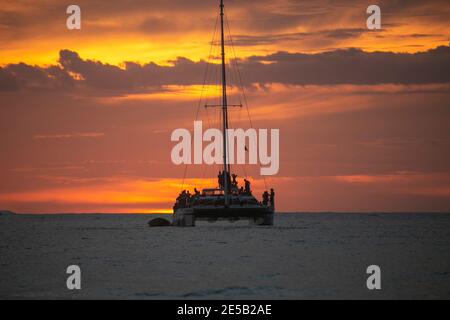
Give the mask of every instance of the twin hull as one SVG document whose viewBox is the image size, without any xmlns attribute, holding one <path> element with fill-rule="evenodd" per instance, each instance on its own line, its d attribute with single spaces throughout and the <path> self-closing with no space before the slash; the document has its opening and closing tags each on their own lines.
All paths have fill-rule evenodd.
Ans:
<svg viewBox="0 0 450 320">
<path fill-rule="evenodd" d="M 249 220 L 250 224 L 272 226 L 274 219 L 274 209 L 270 207 L 257 206 L 243 207 L 238 205 L 236 206 L 231 205 L 227 207 L 207 206 L 197 206 L 185 208 L 179 208 L 174 211 L 173 216 L 173 220 L 172 222 L 174 226 L 195 226 L 195 221 L 200 220 L 211 221 L 224 220 L 235 221 L 244 219 Z"/>
</svg>

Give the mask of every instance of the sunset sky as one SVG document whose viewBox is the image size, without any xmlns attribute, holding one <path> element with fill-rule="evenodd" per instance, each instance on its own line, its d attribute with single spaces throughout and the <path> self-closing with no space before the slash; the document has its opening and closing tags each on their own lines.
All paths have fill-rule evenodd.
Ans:
<svg viewBox="0 0 450 320">
<path fill-rule="evenodd" d="M 227 0 L 224 5 L 235 47 L 226 52 L 237 59 L 244 84 L 252 123 L 255 128 L 280 128 L 280 172 L 263 180 L 257 166 L 237 167 L 238 176 L 249 175 L 258 198 L 267 186 L 275 188 L 277 211 L 392 211 L 397 212 L 450 211 L 450 4 L 448 0 L 361 1 L 287 0 Z M 175 198 L 182 188 L 215 186 L 218 167 L 192 166 L 187 168 L 186 180 L 182 186 L 185 167 L 172 164 L 170 134 L 176 128 L 192 128 L 201 94 L 213 101 L 219 97 L 214 81 L 201 92 L 208 57 L 217 57 L 217 49 L 210 50 L 218 9 L 218 0 L 195 0 L 75 1 L 81 8 L 82 30 L 68 30 L 66 8 L 73 3 L 59 0 L 25 1 L 0 1 L 0 209 L 26 213 L 110 212 L 121 213 L 170 212 Z M 381 7 L 382 30 L 368 30 L 366 7 L 376 3 Z M 246 109 L 230 109 L 231 125 L 250 127 Z M 239 76 L 230 69 L 230 103 L 242 101 L 234 82 Z M 217 113 L 200 108 L 200 118 L 211 125 L 217 123 Z"/>
</svg>

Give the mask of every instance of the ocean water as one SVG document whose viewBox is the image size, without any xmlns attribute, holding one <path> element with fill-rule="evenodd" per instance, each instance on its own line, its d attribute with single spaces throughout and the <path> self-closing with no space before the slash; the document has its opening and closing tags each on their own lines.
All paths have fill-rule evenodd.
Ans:
<svg viewBox="0 0 450 320">
<path fill-rule="evenodd" d="M 450 214 L 397 214 L 291 213 L 276 215 L 274 227 L 248 226 L 245 222 L 199 223 L 195 228 L 177 228 L 173 227 L 149 228 L 146 223 L 157 215 L 26 215 L 0 216 L 0 298 L 7 299 L 61 298 L 88 299 L 98 298 L 127 299 L 420 299 L 450 299 Z M 66 267 L 77 264 L 81 269 L 81 290 L 68 290 L 66 286 Z M 377 264 L 381 269 L 381 290 L 368 290 L 366 286 L 366 267 Z"/>
</svg>

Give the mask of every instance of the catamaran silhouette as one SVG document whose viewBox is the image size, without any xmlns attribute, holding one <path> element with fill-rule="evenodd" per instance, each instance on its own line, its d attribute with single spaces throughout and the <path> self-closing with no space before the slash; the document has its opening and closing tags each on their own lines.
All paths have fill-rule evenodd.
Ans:
<svg viewBox="0 0 450 320">
<path fill-rule="evenodd" d="M 247 179 L 245 188 L 238 188 L 237 183 L 233 183 L 231 177 L 233 176 L 227 154 L 228 146 L 227 131 L 229 127 L 228 114 L 227 85 L 225 54 L 224 19 L 224 7 L 223 0 L 220 3 L 221 61 L 221 88 L 222 104 L 206 107 L 220 107 L 222 110 L 221 119 L 222 125 L 223 169 L 218 178 L 219 182 L 217 188 L 203 189 L 201 193 L 197 191 L 192 195 L 184 190 L 178 197 L 174 206 L 173 219 L 172 224 L 175 226 L 195 226 L 196 220 L 206 220 L 210 221 L 223 220 L 236 221 L 234 220 L 247 219 L 251 224 L 262 225 L 273 225 L 275 208 L 274 207 L 274 201 L 261 203 L 254 197 L 250 188 L 250 183 Z"/>
</svg>

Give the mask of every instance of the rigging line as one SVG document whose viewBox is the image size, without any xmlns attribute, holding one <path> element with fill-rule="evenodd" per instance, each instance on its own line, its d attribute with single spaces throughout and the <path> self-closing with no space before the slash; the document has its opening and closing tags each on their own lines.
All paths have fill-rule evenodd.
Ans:
<svg viewBox="0 0 450 320">
<path fill-rule="evenodd" d="M 216 78 L 217 72 L 217 68 L 216 64 L 212 63 L 211 62 L 211 67 L 210 78 L 208 84 L 208 93 L 210 92 L 211 86 L 213 90 L 212 92 L 213 98 L 211 99 L 214 99 L 215 91 L 214 93 L 214 88 L 216 85 L 217 80 Z M 211 122 L 210 113 L 207 107 L 205 109 L 207 117 L 207 124 L 209 129 L 213 125 L 214 125 L 215 114 L 213 111 L 212 116 L 212 125 Z M 217 53 L 218 49 L 217 50 L 217 45 L 215 45 L 215 37 L 213 40 L 214 48 L 213 46 L 214 50 L 212 53 L 212 58 L 214 59 Z M 205 100 L 206 105 L 209 101 L 210 98 L 207 94 Z"/>
<path fill-rule="evenodd" d="M 234 64 L 234 68 L 231 67 L 231 70 L 235 69 L 234 70 L 234 75 L 232 72 L 232 76 L 233 74 L 235 80 L 236 86 L 239 90 L 243 92 L 242 87 L 243 87 L 241 79 L 238 76 L 238 71 L 239 71 L 238 67 L 236 63 L 237 59 L 236 53 L 233 44 L 233 42 L 227 16 L 225 16 L 226 25 L 228 33 L 228 35 L 230 46 L 232 50 L 234 59 L 229 59 L 234 61 L 231 64 L 232 67 Z M 244 161 L 243 168 L 245 178 L 247 178 L 248 177 L 247 172 L 247 166 L 245 162 Z M 242 93 L 238 93 L 238 95 L 239 103 L 242 104 L 241 95 L 243 95 Z M 240 109 L 239 112 L 239 123 L 241 123 L 242 109 Z M 251 126 L 252 128 L 252 125 L 250 117 L 249 118 Z M 247 111 L 248 113 L 248 106 L 246 102 Z"/>
<path fill-rule="evenodd" d="M 217 123 L 217 126 L 220 122 L 220 110 L 218 109 L 213 109 L 213 126 L 216 126 Z M 206 175 L 210 172 L 211 166 L 213 169 L 217 169 L 217 166 L 214 166 L 206 165 L 203 174 L 204 176 L 208 177 L 208 175 Z M 207 180 L 211 180 L 214 184 L 214 170 L 213 171 L 212 179 L 211 177 Z"/>
<path fill-rule="evenodd" d="M 242 107 L 240 107 L 238 112 L 238 116 L 237 121 L 239 124 L 239 125 L 243 125 L 242 114 Z M 248 177 L 247 172 L 247 164 L 244 160 L 244 162 L 241 167 L 243 172 L 243 177 L 247 178 Z M 241 94 L 242 93 L 238 92 L 239 102 L 240 105 L 242 105 Z M 237 80 L 236 81 L 236 87 L 240 88 Z M 247 147 L 245 144 L 245 148 L 247 149 Z M 236 78 L 237 79 L 237 75 L 236 76 L 235 74 Z M 234 67 L 233 69 L 235 69 Z M 245 150 L 244 151 L 245 153 Z"/>
<path fill-rule="evenodd" d="M 237 74 L 236 66 L 233 65 L 233 60 L 232 58 L 228 58 L 230 63 L 228 64 L 230 65 L 229 68 L 232 79 L 234 81 L 234 85 L 239 89 L 236 95 L 239 101 L 239 104 L 242 105 L 241 94 L 239 91 L 240 90 L 238 77 Z M 231 35 L 229 29 L 228 30 L 228 38 L 227 38 L 230 44 L 229 47 L 233 48 L 232 47 L 231 45 L 232 41 Z"/>
<path fill-rule="evenodd" d="M 230 43 L 232 50 L 234 58 L 234 61 L 238 75 L 240 82 L 240 86 L 244 100 L 251 128 L 253 128 L 253 125 L 248 106 L 248 102 L 244 88 L 244 87 L 241 74 L 239 68 L 238 62 L 233 42 L 229 25 L 227 16 L 225 16 L 225 20 L 230 39 Z M 267 189 L 267 185 L 266 180 L 264 175 L 262 175 L 263 180 L 266 191 Z"/>
<path fill-rule="evenodd" d="M 210 44 L 209 54 L 208 57 L 208 61 L 206 62 L 206 66 L 203 79 L 203 83 L 202 88 L 200 94 L 200 98 L 198 104 L 196 113 L 195 120 L 199 120 L 198 119 L 201 103 L 203 98 L 203 94 L 207 78 L 209 66 L 209 62 L 212 57 L 211 55 L 215 37 L 217 30 L 219 14 L 217 14 L 215 22 L 215 25 L 212 40 Z M 185 180 L 186 180 L 188 164 L 186 164 L 184 170 L 184 172 L 182 182 L 182 189 L 184 188 Z"/>
<path fill-rule="evenodd" d="M 233 81 L 238 91 L 236 95 L 240 105 L 242 106 L 242 97 L 241 88 L 239 84 L 238 76 L 237 71 L 237 66 L 235 65 L 235 61 L 234 62 L 232 58 L 229 58 L 229 74 L 230 74 Z M 229 45 L 233 50 L 234 56 L 234 60 L 237 60 L 236 59 L 236 55 L 234 51 L 234 48 L 231 46 L 232 40 L 231 34 L 228 23 L 227 25 L 227 29 L 228 33 L 227 35 L 227 39 L 230 45 Z M 238 119 L 236 119 L 232 117 L 233 121 L 237 120 L 237 123 L 241 124 L 242 122 L 242 107 L 240 107 L 238 113 Z M 246 179 L 247 177 L 246 163 L 244 161 L 243 166 L 239 166 L 238 168 L 243 167 L 243 172 Z"/>
<path fill-rule="evenodd" d="M 184 188 L 186 178 L 187 170 L 188 165 L 185 165 L 184 169 L 184 173 L 182 183 L 181 190 L 185 189 Z"/>
<path fill-rule="evenodd" d="M 208 109 L 206 109 L 207 119 L 208 130 L 210 127 L 211 129 L 211 122 Z M 203 171 L 202 178 L 208 177 L 207 176 L 207 171 L 209 166 L 207 165 L 206 165 Z M 215 121 L 215 117 L 214 112 L 212 116 L 213 120 L 213 124 Z"/>
<path fill-rule="evenodd" d="M 217 81 L 217 74 L 219 66 L 215 63 L 211 62 L 211 66 L 210 81 L 208 84 L 208 90 L 212 89 L 212 92 L 210 91 L 212 95 L 212 99 L 213 103 L 215 100 Z M 219 50 L 215 40 L 215 38 L 213 42 L 214 44 L 214 50 L 212 53 L 212 60 L 215 60 Z M 210 100 L 209 96 L 207 95 L 205 99 L 205 104 L 207 104 Z"/>
<path fill-rule="evenodd" d="M 216 77 L 218 68 L 218 65 L 213 62 L 216 57 L 218 53 L 218 47 L 216 44 L 215 36 L 212 43 L 214 51 L 213 50 L 211 55 L 210 72 L 210 76 L 208 81 L 207 92 L 209 93 L 211 92 L 210 90 L 212 89 L 212 95 L 213 95 L 212 99 L 214 99 L 214 93 L 215 95 L 214 89 L 217 81 Z M 207 94 L 205 100 L 205 104 L 209 102 L 210 97 Z"/>
<path fill-rule="evenodd" d="M 203 96 L 203 93 L 207 79 L 208 72 L 209 68 L 209 61 L 211 60 L 212 56 L 212 51 L 216 33 L 217 31 L 218 19 L 219 15 L 217 15 L 216 18 L 214 31 L 212 40 L 210 44 L 209 54 L 208 57 L 208 61 L 207 61 L 204 75 L 203 80 L 203 84 L 202 86 L 200 99 L 197 107 L 196 118 L 195 117 L 196 121 L 198 119 L 199 111 L 200 109 Z"/>
<path fill-rule="evenodd" d="M 208 129 L 215 127 L 218 122 L 216 119 L 217 119 L 217 113 L 215 109 L 214 110 L 213 108 L 211 113 L 208 109 L 210 108 L 205 108 Z M 212 69 L 210 75 L 210 82 L 208 82 L 208 89 L 211 85 L 214 89 L 218 82 L 217 78 L 217 73 L 218 67 L 213 64 L 212 65 Z M 205 165 L 205 166 L 202 173 L 202 178 L 208 177 L 209 169 L 210 169 L 208 165 Z M 216 44 L 214 47 L 215 49 L 213 53 L 212 52 L 214 58 L 218 52 L 218 47 Z M 205 104 L 208 103 L 209 99 L 207 95 L 205 99 Z M 212 95 L 213 93 L 213 100 L 214 98 L 215 93 L 213 90 Z"/>
<path fill-rule="evenodd" d="M 208 91 L 209 93 L 212 86 L 212 92 L 213 98 L 211 99 L 214 99 L 215 92 L 214 91 L 214 87 L 216 86 L 217 80 L 217 72 L 218 68 L 216 64 L 215 63 L 211 63 L 210 78 L 208 85 Z M 211 128 L 214 124 L 215 114 L 213 109 L 212 116 L 212 122 L 211 120 L 210 113 L 207 107 L 205 109 L 207 117 L 207 122 L 208 128 Z M 214 45 L 214 50 L 212 53 L 212 58 L 214 59 L 217 54 L 218 50 L 218 49 L 217 45 Z M 210 97 L 207 94 L 205 100 L 205 104 L 209 102 Z M 215 38 L 213 42 L 215 44 Z"/>
<path fill-rule="evenodd" d="M 248 177 L 247 172 L 247 166 L 245 160 L 242 167 L 245 179 Z M 238 119 L 238 123 L 241 124 L 242 124 L 242 108 L 239 108 Z"/>
<path fill-rule="evenodd" d="M 230 90 L 233 85 L 233 82 L 236 87 L 239 87 L 236 71 L 234 70 L 233 69 L 232 59 L 230 57 L 226 57 L 229 63 L 226 65 L 230 79 L 229 78 Z M 230 47 L 231 47 L 231 36 L 229 32 L 225 40 L 225 45 L 225 46 Z M 232 115 L 231 117 L 232 118 L 228 119 L 229 124 L 229 127 L 233 127 L 232 123 L 235 123 L 235 120 Z M 228 162 L 230 169 L 230 174 L 231 172 L 231 168 L 235 167 L 235 164 L 231 165 L 230 160 L 230 158 Z M 230 154 L 230 145 L 231 144 L 227 143 L 227 147 L 228 155 Z M 238 92 L 237 97 L 238 99 L 240 104 L 242 104 L 241 101 L 239 93 Z M 233 96 L 233 91 L 230 91 L 231 95 L 229 96 Z M 224 15 L 226 20 L 228 15 L 224 14 Z M 226 41 L 229 41 L 227 45 Z"/>
<path fill-rule="evenodd" d="M 228 19 L 225 15 L 225 19 L 228 32 L 230 36 L 230 38 L 231 46 L 234 57 L 234 61 L 238 75 L 240 82 L 240 89 L 241 89 L 247 111 L 248 116 L 250 123 L 252 129 L 253 125 L 248 106 L 248 103 L 241 75 L 235 50 L 234 45 L 234 43 L 232 39 L 229 25 L 228 20 Z"/>
</svg>

